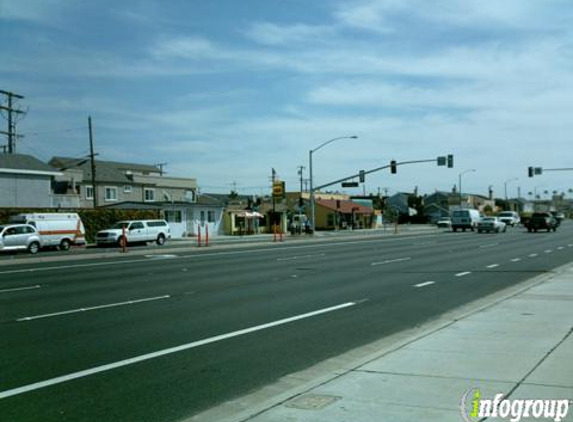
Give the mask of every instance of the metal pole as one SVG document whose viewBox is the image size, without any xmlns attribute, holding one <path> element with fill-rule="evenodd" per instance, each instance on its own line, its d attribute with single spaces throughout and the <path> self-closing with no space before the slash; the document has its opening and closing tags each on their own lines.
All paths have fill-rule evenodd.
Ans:
<svg viewBox="0 0 573 422">
<path fill-rule="evenodd" d="M 313 152 L 311 149 L 309 152 L 309 166 L 310 188 L 310 223 L 310 227 L 312 234 L 315 230 L 315 205 L 314 200 L 313 177 L 313 167 L 312 156 Z"/>
<path fill-rule="evenodd" d="M 462 207 L 462 174 L 463 172 L 459 174 L 459 205 L 461 209 Z"/>
<path fill-rule="evenodd" d="M 93 205 L 94 209 L 97 208 L 98 203 L 97 199 L 96 178 L 96 171 L 95 158 L 93 140 L 92 123 L 91 116 L 89 116 L 88 119 L 89 133 L 90 151 L 91 167 L 92 179 L 93 201 Z"/>
</svg>

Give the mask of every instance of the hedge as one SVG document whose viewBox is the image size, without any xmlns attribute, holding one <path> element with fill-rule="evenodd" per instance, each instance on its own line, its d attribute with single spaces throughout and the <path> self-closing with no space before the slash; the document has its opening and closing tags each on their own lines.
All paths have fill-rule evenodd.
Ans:
<svg viewBox="0 0 573 422">
<path fill-rule="evenodd" d="M 109 209 L 38 209 L 8 208 L 0 208 L 0 222 L 8 222 L 11 216 L 28 213 L 78 213 L 85 227 L 86 233 L 86 241 L 89 243 L 94 241 L 95 235 L 98 231 L 106 229 L 110 227 L 118 221 L 125 220 L 152 219 L 162 218 L 160 210 L 131 210 Z"/>
</svg>

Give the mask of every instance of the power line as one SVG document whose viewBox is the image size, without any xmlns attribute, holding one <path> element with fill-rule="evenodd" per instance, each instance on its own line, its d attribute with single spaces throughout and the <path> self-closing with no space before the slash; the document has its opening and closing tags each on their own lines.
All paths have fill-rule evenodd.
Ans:
<svg viewBox="0 0 573 422">
<path fill-rule="evenodd" d="M 34 132 L 30 132 L 26 133 L 26 136 L 38 136 L 48 134 L 63 133 L 77 131 L 83 131 L 87 129 L 87 127 L 86 126 L 83 126 L 79 127 L 64 129 L 50 131 Z"/>
</svg>

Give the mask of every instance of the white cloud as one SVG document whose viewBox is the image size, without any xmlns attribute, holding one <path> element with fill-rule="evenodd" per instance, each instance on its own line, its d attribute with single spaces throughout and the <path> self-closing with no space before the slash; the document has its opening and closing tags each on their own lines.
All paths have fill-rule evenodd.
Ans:
<svg viewBox="0 0 573 422">
<path fill-rule="evenodd" d="M 279 25 L 267 22 L 253 24 L 247 33 L 248 37 L 258 43 L 267 45 L 286 46 L 295 46 L 301 43 L 319 42 L 324 40 L 331 36 L 335 33 L 335 29 L 331 26 L 322 25 L 314 26 L 300 23 L 292 25 Z"/>
</svg>

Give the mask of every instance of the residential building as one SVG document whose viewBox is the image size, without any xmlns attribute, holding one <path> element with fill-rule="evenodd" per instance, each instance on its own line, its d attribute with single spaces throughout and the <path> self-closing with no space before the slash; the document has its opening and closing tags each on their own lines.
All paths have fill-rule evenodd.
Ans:
<svg viewBox="0 0 573 422">
<path fill-rule="evenodd" d="M 374 222 L 374 212 L 373 208 L 348 200 L 324 199 L 319 199 L 315 201 L 315 226 L 317 230 L 329 230 L 351 228 L 359 229 L 372 227 Z"/>
<path fill-rule="evenodd" d="M 94 194 L 98 206 L 107 206 L 124 202 L 153 204 L 158 203 L 173 203 L 177 202 L 190 203 L 195 203 L 197 195 L 197 184 L 196 179 L 165 176 L 158 167 L 151 165 L 95 160 L 95 189 L 92 177 L 91 164 L 90 160 L 65 157 L 53 157 L 48 163 L 61 171 L 62 175 L 56 178 L 54 192 L 58 194 L 78 195 L 80 207 L 94 207 Z"/>
<path fill-rule="evenodd" d="M 23 154 L 0 154 L 0 207 L 35 208 L 48 208 L 53 207 L 51 191 L 51 187 L 52 179 L 60 175 L 54 168 L 32 156 Z"/>
</svg>

